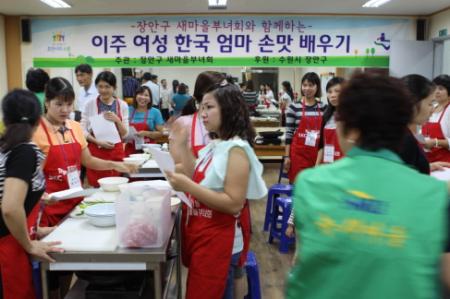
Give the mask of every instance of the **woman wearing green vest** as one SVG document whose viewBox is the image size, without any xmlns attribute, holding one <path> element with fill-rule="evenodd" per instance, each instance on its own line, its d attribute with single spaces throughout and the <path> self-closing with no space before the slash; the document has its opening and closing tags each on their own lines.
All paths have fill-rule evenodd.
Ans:
<svg viewBox="0 0 450 299">
<path fill-rule="evenodd" d="M 440 292 L 439 280 L 441 256 L 444 250 L 448 234 L 448 189 L 447 184 L 420 173 L 404 164 L 397 154 L 404 138 L 407 126 L 413 116 L 413 106 L 401 81 L 393 78 L 364 74 L 355 75 L 341 93 L 336 115 L 338 138 L 345 157 L 332 164 L 306 170 L 297 177 L 294 190 L 294 202 L 295 224 L 299 235 L 297 247 L 298 257 L 290 275 L 287 290 L 287 298 L 325 299 L 330 298 L 384 299 L 405 298 L 411 299 L 439 298 Z M 450 265 L 443 268 L 450 269 Z"/>
</svg>

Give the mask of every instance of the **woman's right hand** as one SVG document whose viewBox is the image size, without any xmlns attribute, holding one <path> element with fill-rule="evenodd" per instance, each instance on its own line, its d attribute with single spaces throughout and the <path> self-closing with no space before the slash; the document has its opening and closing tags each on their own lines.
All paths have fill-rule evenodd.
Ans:
<svg viewBox="0 0 450 299">
<path fill-rule="evenodd" d="M 289 172 L 290 167 L 291 163 L 291 161 L 289 157 L 285 157 L 284 162 L 283 169 L 284 167 L 284 172 L 287 172 L 285 173 Z"/>
<path fill-rule="evenodd" d="M 56 261 L 47 254 L 51 252 L 56 252 L 60 253 L 64 252 L 64 249 L 59 247 L 55 247 L 56 245 L 60 245 L 62 243 L 58 241 L 50 242 L 45 242 L 34 240 L 33 240 L 30 247 L 27 251 L 28 253 L 40 261 L 50 262 L 54 262 Z"/>
<path fill-rule="evenodd" d="M 137 173 L 139 170 L 139 166 L 135 164 L 120 162 L 114 162 L 114 170 L 121 173 Z"/>
<path fill-rule="evenodd" d="M 105 141 L 97 141 L 96 143 L 99 148 L 112 149 L 113 149 L 115 145 L 113 143 Z"/>
</svg>

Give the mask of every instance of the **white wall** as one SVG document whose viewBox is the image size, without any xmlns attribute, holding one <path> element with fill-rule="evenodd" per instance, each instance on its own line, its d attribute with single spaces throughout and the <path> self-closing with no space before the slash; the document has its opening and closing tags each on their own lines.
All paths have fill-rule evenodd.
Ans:
<svg viewBox="0 0 450 299">
<path fill-rule="evenodd" d="M 5 29 L 5 21 L 4 16 L 0 15 L 0 75 L 0 98 L 3 98 L 5 94 L 6 94 L 8 90 L 7 85 L 7 76 L 6 55 L 6 50 Z"/>
<path fill-rule="evenodd" d="M 444 11 L 435 15 L 430 18 L 429 35 L 428 35 L 430 39 L 437 37 L 438 37 L 439 30 L 446 29 L 447 29 L 449 35 L 450 33 L 450 9 L 448 9 Z"/>
</svg>

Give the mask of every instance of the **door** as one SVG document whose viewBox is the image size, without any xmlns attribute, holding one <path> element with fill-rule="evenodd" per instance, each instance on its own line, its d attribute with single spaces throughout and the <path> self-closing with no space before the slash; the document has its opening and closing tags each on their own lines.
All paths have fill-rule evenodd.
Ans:
<svg viewBox="0 0 450 299">
<path fill-rule="evenodd" d="M 431 79 L 433 78 L 433 41 L 397 41 L 393 40 L 391 44 L 389 64 L 390 76 L 401 77 L 411 74 L 419 74 Z"/>
</svg>

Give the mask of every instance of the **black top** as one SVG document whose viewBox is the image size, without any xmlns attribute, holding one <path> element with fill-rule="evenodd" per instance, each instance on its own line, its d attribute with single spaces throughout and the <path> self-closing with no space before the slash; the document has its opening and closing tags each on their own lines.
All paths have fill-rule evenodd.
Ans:
<svg viewBox="0 0 450 299">
<path fill-rule="evenodd" d="M 417 139 L 416 139 L 411 131 L 407 129 L 407 133 L 404 139 L 403 144 L 401 150 L 399 154 L 400 158 L 407 164 L 421 173 L 429 175 L 430 173 L 430 165 L 423 150 L 418 143 Z"/>
<path fill-rule="evenodd" d="M 17 178 L 26 182 L 28 186 L 26 197 L 24 202 L 24 206 L 27 217 L 40 199 L 45 189 L 45 178 L 41 168 L 41 163 L 45 157 L 43 153 L 38 149 L 36 145 L 29 143 L 25 143 L 17 146 L 7 153 L 0 153 L 0 201 L 3 196 L 4 182 L 6 178 Z M 5 223 L 2 214 L 0 217 L 0 237 L 8 235 L 9 231 Z"/>
</svg>

